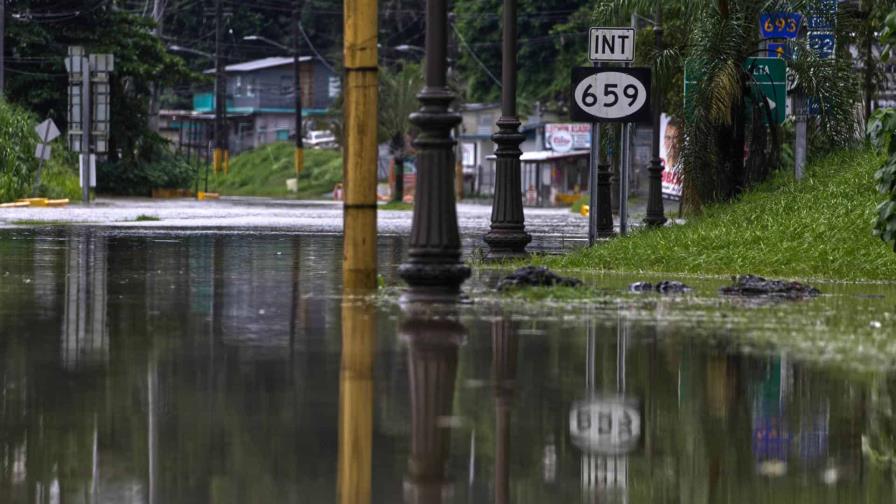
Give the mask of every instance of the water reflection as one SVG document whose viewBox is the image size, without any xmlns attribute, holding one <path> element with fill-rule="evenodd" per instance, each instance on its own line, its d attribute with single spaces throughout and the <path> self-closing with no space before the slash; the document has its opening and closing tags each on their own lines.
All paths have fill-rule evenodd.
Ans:
<svg viewBox="0 0 896 504">
<path fill-rule="evenodd" d="M 524 306 L 463 305 L 444 312 L 401 310 L 386 296 L 342 299 L 338 280 L 340 253 L 337 238 L 292 236 L 176 235 L 125 235 L 57 230 L 0 241 L 0 502 L 148 503 L 339 502 L 647 502 L 728 503 L 893 502 L 894 494 L 896 372 L 851 374 L 780 353 L 747 354 L 727 340 L 695 338 L 689 328 L 629 313 L 626 307 L 571 317 L 533 317 Z M 393 243 L 379 256 L 391 260 Z"/>
</svg>

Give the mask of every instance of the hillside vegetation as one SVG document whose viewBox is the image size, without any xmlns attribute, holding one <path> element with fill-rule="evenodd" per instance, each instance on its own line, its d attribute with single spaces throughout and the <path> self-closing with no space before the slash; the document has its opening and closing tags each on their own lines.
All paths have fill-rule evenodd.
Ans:
<svg viewBox="0 0 896 504">
<path fill-rule="evenodd" d="M 808 167 L 807 177 L 798 184 L 789 173 L 780 173 L 732 203 L 708 206 L 702 215 L 682 225 L 671 225 L 659 230 L 645 230 L 563 256 L 534 258 L 536 263 L 562 269 L 679 273 L 718 275 L 753 274 L 793 278 L 811 278 L 841 280 L 896 280 L 896 258 L 888 246 L 872 234 L 872 222 L 879 199 L 873 179 L 874 171 L 881 163 L 881 158 L 870 150 L 844 150 L 820 160 Z"/>
<path fill-rule="evenodd" d="M 251 196 L 317 198 L 332 191 L 335 185 L 343 180 L 343 172 L 341 151 L 331 150 L 306 149 L 304 155 L 304 167 L 299 178 L 299 193 L 291 193 L 287 191 L 286 180 L 295 177 L 293 164 L 294 144 L 287 142 L 279 142 L 242 153 L 231 160 L 229 174 L 210 175 L 209 184 L 209 191 L 234 196 Z"/>
</svg>

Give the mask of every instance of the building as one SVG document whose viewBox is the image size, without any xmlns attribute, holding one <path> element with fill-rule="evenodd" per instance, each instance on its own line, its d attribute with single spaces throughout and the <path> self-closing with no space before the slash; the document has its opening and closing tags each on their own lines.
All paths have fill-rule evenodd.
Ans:
<svg viewBox="0 0 896 504">
<path fill-rule="evenodd" d="M 267 144 L 295 138 L 295 86 L 293 57 L 269 57 L 225 66 L 227 120 L 229 135 L 229 150 L 233 154 Z M 300 82 L 303 110 L 303 121 L 316 117 L 325 117 L 331 106 L 341 93 L 341 79 L 327 63 L 315 57 L 301 56 L 300 61 Z M 184 135 L 180 130 L 188 123 L 208 123 L 214 120 L 215 98 L 213 88 L 193 95 L 193 108 L 187 115 L 180 111 L 163 110 L 160 114 L 160 123 L 163 135 L 177 144 Z M 214 129 L 207 125 L 201 129 L 206 137 L 199 142 L 204 144 L 211 140 L 210 133 Z M 203 73 L 213 75 L 216 70 L 210 69 Z"/>
</svg>

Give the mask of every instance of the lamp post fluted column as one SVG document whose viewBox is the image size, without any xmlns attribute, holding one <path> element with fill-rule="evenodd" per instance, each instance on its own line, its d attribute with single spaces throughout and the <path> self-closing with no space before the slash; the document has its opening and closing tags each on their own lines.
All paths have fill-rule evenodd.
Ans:
<svg viewBox="0 0 896 504">
<path fill-rule="evenodd" d="M 517 84 L 517 0 L 504 0 L 503 5 L 502 78 L 502 115 L 497 122 L 498 130 L 491 139 L 497 144 L 496 155 L 496 178 L 490 230 L 483 238 L 489 247 L 488 257 L 494 259 L 519 258 L 527 256 L 526 248 L 532 237 L 525 231 L 524 216 L 522 204 L 520 145 L 526 137 L 519 132 L 520 122 L 517 116 L 516 92 Z"/>
<path fill-rule="evenodd" d="M 410 116 L 411 122 L 421 130 L 414 142 L 417 152 L 417 176 L 415 201 L 408 259 L 399 267 L 399 274 L 410 286 L 409 297 L 419 299 L 457 295 L 461 285 L 470 275 L 470 269 L 460 261 L 461 253 L 454 192 L 454 142 L 449 133 L 461 120 L 460 115 L 448 109 L 455 96 L 447 86 L 447 0 L 427 0 L 426 8 L 425 63 L 425 87 L 418 96 L 422 108 Z"/>
<path fill-rule="evenodd" d="M 663 96 L 659 82 L 655 82 L 653 88 L 654 95 L 653 100 L 654 113 L 653 120 L 652 158 L 648 170 L 648 198 L 646 216 L 643 222 L 649 227 L 658 227 L 664 225 L 667 221 L 664 212 L 662 194 L 662 177 L 663 167 L 660 157 L 660 132 Z M 656 0 L 655 13 L 655 46 L 657 51 L 662 50 L 662 43 L 663 31 L 661 21 L 661 11 L 660 0 Z"/>
</svg>

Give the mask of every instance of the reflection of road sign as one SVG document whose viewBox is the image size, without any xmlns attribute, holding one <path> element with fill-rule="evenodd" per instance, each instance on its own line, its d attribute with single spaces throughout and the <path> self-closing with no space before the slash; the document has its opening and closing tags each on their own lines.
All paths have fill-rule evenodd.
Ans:
<svg viewBox="0 0 896 504">
<path fill-rule="evenodd" d="M 633 28 L 609 28 L 591 27 L 589 34 L 589 59 L 596 62 L 602 61 L 625 62 L 632 62 L 634 58 L 635 32 Z"/>
<path fill-rule="evenodd" d="M 609 397 L 575 403 L 570 412 L 570 432 L 573 443 L 580 448 L 591 453 L 610 455 L 620 455 L 629 453 L 637 447 L 641 436 L 641 419 L 637 401 L 627 400 L 620 397 Z"/>
<path fill-rule="evenodd" d="M 38 135 L 42 143 L 50 142 L 57 138 L 60 134 L 60 132 L 52 119 L 47 119 L 34 128 Z"/>
<path fill-rule="evenodd" d="M 649 122 L 651 118 L 650 111 L 650 91 L 651 77 L 650 70 L 645 68 L 628 68 L 598 69 L 585 67 L 573 68 L 571 117 L 573 121 L 592 122 Z"/>
<path fill-rule="evenodd" d="M 768 43 L 768 58 L 781 58 L 787 60 L 792 60 L 792 50 L 788 44 L 784 43 Z"/>
<path fill-rule="evenodd" d="M 833 33 L 808 33 L 808 43 L 811 50 L 821 59 L 829 59 L 833 58 L 836 45 L 835 41 L 835 37 Z"/>
<path fill-rule="evenodd" d="M 784 38 L 793 39 L 797 38 L 802 20 L 802 16 L 797 13 L 777 12 L 775 13 L 763 13 L 760 18 L 760 31 L 763 38 Z"/>
</svg>

